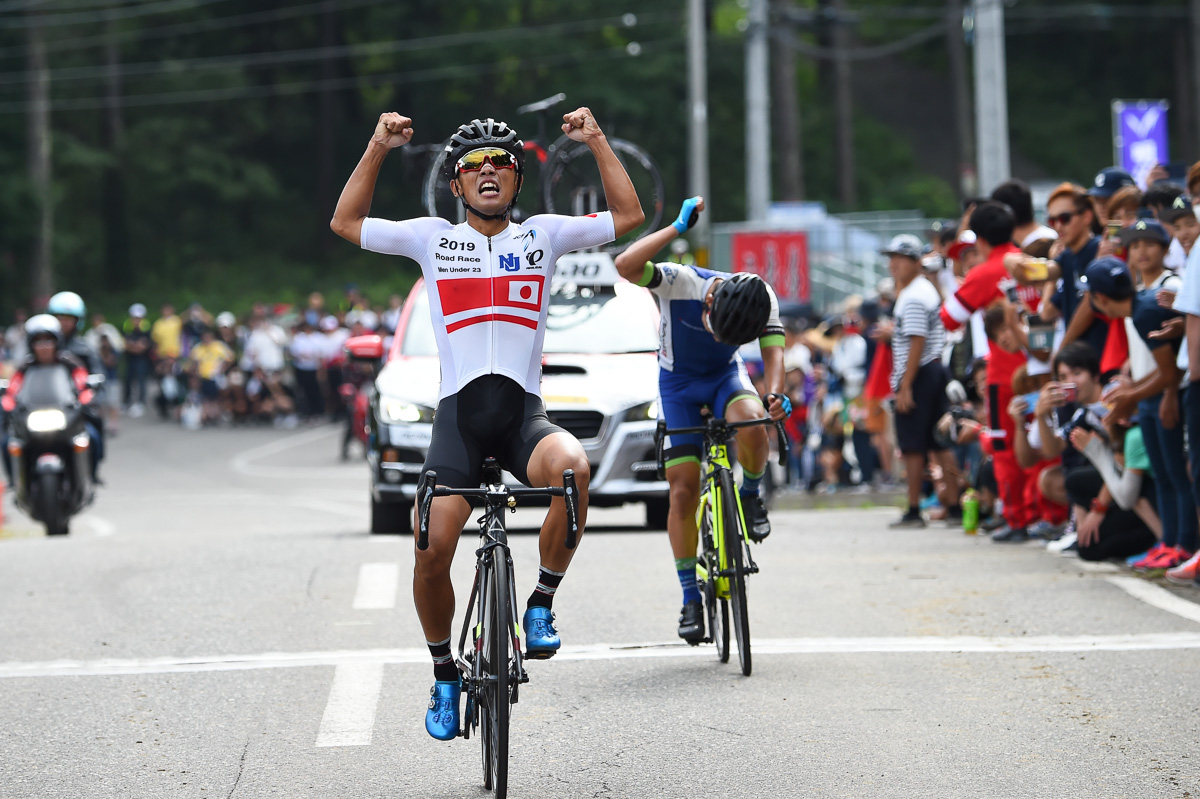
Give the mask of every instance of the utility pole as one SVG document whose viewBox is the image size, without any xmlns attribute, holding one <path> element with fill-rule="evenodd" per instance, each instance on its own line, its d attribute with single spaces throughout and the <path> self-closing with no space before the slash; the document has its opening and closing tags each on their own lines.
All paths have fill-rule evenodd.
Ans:
<svg viewBox="0 0 1200 799">
<path fill-rule="evenodd" d="M 702 266 L 708 266 L 708 249 L 710 245 L 710 228 L 709 219 L 714 199 L 709 194 L 708 118 L 707 104 L 706 17 L 706 0 L 687 0 L 689 79 L 688 85 L 690 118 L 689 133 L 689 196 L 703 196 L 706 201 L 706 212 L 701 214 L 692 232 L 696 251 L 697 263 Z"/>
<path fill-rule="evenodd" d="M 768 81 L 769 66 L 768 43 L 768 0 L 750 0 L 746 47 L 746 214 L 748 221 L 761 222 L 766 220 L 771 194 L 770 167 L 770 123 Z"/>
<path fill-rule="evenodd" d="M 804 197 L 804 185 L 801 123 L 796 84 L 796 58 L 791 39 L 795 24 L 790 17 L 794 0 L 778 0 L 778 4 L 784 13 L 780 15 L 781 24 L 785 25 L 786 36 L 782 40 L 776 36 L 772 63 L 774 96 L 772 103 L 775 119 L 775 127 L 779 134 L 777 141 L 779 166 L 782 179 L 780 198 L 787 201 L 802 201 Z"/>
<path fill-rule="evenodd" d="M 49 78 L 41 22 L 41 11 L 32 10 L 33 21 L 28 29 L 29 113 L 27 121 L 29 162 L 29 174 L 39 215 L 31 273 L 31 288 L 34 303 L 39 304 L 49 298 L 54 284 L 52 252 L 53 234 L 53 200 L 51 182 L 51 134 L 49 120 Z"/>
<path fill-rule="evenodd" d="M 833 38 L 835 53 L 835 70 L 834 74 L 835 90 L 836 144 L 838 175 L 839 198 L 844 211 L 854 211 L 857 205 L 856 167 L 855 159 L 851 69 L 848 56 L 849 36 L 847 25 L 844 18 L 845 0 L 833 0 L 834 21 Z"/>
<path fill-rule="evenodd" d="M 132 264 L 129 258 L 129 241 L 124 186 L 123 139 L 123 119 L 121 103 L 120 47 L 117 38 L 117 21 L 110 15 L 105 22 L 104 58 L 105 62 L 105 102 L 102 139 L 111 159 L 110 165 L 106 167 L 103 178 L 104 206 L 102 212 L 105 224 L 104 274 L 108 286 L 115 288 L 127 287 L 133 284 Z"/>
<path fill-rule="evenodd" d="M 1006 63 L 1003 0 L 975 0 L 974 13 L 975 37 L 975 93 L 979 191 L 989 194 L 999 184 L 1011 176 L 1007 103 Z M 1194 9 L 1198 0 L 1193 0 Z"/>
<path fill-rule="evenodd" d="M 946 34 L 948 62 L 953 91 L 958 163 L 959 191 L 961 198 L 978 195 L 978 177 L 976 171 L 976 153 L 970 94 L 966 64 L 966 49 L 964 37 L 962 0 L 947 0 Z"/>
</svg>

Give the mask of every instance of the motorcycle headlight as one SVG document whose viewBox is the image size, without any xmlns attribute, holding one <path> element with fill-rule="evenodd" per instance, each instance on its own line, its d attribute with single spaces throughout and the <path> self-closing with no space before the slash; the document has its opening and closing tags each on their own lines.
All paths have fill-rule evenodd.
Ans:
<svg viewBox="0 0 1200 799">
<path fill-rule="evenodd" d="M 433 410 L 427 407 L 411 403 L 407 403 L 397 399 L 384 397 L 380 402 L 380 414 L 383 421 L 389 423 L 399 423 L 432 422 L 433 416 Z"/>
<path fill-rule="evenodd" d="M 45 409 L 30 412 L 27 421 L 27 427 L 31 432 L 42 433 L 57 432 L 65 429 L 67 423 L 66 416 L 63 411 L 55 409 Z"/>
<path fill-rule="evenodd" d="M 629 422 L 653 420 L 657 419 L 659 415 L 659 408 L 657 399 L 652 401 L 640 404 L 629 409 L 625 414 L 624 420 Z"/>
</svg>

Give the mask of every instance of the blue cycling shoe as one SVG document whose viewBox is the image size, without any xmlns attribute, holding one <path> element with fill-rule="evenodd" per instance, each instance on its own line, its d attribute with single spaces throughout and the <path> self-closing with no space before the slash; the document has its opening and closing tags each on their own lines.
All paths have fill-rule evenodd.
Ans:
<svg viewBox="0 0 1200 799">
<path fill-rule="evenodd" d="M 436 681 L 431 689 L 431 696 L 426 715 L 425 723 L 427 731 L 433 738 L 444 741 L 451 740 L 458 736 L 460 729 L 460 715 L 461 681 Z"/>
<path fill-rule="evenodd" d="M 561 646 L 561 642 L 553 623 L 554 617 L 552 611 L 548 608 L 537 606 L 530 606 L 525 612 L 522 623 L 526 636 L 526 657 L 533 659 L 547 659 L 553 656 Z"/>
</svg>

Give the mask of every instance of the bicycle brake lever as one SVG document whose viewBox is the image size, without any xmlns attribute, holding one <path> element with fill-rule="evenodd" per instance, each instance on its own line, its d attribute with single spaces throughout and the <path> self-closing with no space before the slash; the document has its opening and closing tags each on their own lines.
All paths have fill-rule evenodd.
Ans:
<svg viewBox="0 0 1200 799">
<path fill-rule="evenodd" d="M 579 524 L 578 501 L 578 490 L 573 470 L 569 469 L 563 471 L 563 488 L 567 519 L 567 532 L 566 547 L 570 550 L 575 549 L 578 541 Z"/>
<path fill-rule="evenodd" d="M 783 421 L 776 421 L 775 426 L 778 438 L 778 445 L 779 449 L 778 464 L 785 467 L 785 481 L 787 485 L 791 485 L 790 458 L 788 457 L 789 441 Z"/>
<path fill-rule="evenodd" d="M 664 454 L 665 434 L 667 427 L 666 423 L 664 419 L 659 419 L 656 426 L 655 435 L 656 478 L 659 480 L 665 479 L 665 466 L 663 458 Z"/>
<path fill-rule="evenodd" d="M 436 483 L 436 472 L 431 470 L 423 473 L 417 486 L 418 514 L 418 533 L 417 548 L 422 551 L 428 550 L 428 535 L 429 517 L 433 495 L 433 490 Z"/>
</svg>

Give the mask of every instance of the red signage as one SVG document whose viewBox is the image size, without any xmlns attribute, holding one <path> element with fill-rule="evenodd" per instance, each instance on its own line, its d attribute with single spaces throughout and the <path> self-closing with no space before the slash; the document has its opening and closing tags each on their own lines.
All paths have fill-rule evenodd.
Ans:
<svg viewBox="0 0 1200 799">
<path fill-rule="evenodd" d="M 732 234 L 732 272 L 749 272 L 759 275 L 774 289 L 781 300 L 806 301 L 810 299 L 810 281 L 806 233 L 801 232 L 749 232 Z"/>
</svg>

